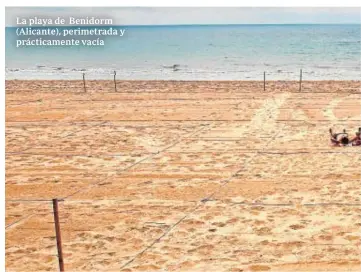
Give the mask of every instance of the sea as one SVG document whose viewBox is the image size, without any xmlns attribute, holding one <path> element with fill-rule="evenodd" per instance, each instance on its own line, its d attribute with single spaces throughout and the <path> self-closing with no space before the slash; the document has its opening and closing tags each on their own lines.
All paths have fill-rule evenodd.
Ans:
<svg viewBox="0 0 361 272">
<path fill-rule="evenodd" d="M 87 79 L 112 79 L 116 70 L 116 78 L 121 80 L 263 80 L 264 71 L 268 80 L 298 80 L 301 68 L 303 80 L 361 80 L 361 24 L 326 25 L 314 24 L 285 24 L 283 25 L 184 25 L 162 26 L 112 26 L 125 31 L 123 36 L 104 37 L 104 46 L 68 46 L 48 47 L 42 46 L 16 47 L 16 27 L 6 27 L 5 56 L 6 64 L 5 71 L 6 79 L 82 79 L 83 73 Z"/>
</svg>

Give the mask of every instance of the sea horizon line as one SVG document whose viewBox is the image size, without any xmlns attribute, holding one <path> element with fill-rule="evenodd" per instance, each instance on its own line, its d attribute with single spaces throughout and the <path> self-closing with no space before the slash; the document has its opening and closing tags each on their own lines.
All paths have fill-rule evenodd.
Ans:
<svg viewBox="0 0 361 272">
<path fill-rule="evenodd" d="M 221 27 L 234 26 L 345 26 L 349 25 L 351 26 L 360 25 L 361 27 L 361 22 L 357 23 L 256 23 L 248 24 L 244 23 L 240 24 L 217 24 L 219 23 L 211 24 L 132 24 L 126 25 L 128 24 L 120 25 L 116 24 L 110 25 L 76 25 L 78 26 L 72 25 L 56 25 L 40 26 L 36 25 L 32 26 L 26 25 L 9 26 L 5 26 L 5 28 L 33 27 L 39 27 L 37 28 L 44 27 L 213 27 L 217 26 Z"/>
</svg>

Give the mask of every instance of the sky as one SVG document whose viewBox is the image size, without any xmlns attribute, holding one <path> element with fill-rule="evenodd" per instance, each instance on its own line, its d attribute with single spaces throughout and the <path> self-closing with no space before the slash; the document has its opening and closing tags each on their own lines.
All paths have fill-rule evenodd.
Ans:
<svg viewBox="0 0 361 272">
<path fill-rule="evenodd" d="M 294 7 L 290 8 L 284 7 L 272 8 L 250 7 L 234 7 L 230 8 L 210 7 L 202 7 L 198 8 L 184 7 L 179 8 L 171 7 L 167 8 L 153 7 L 117 7 L 113 8 L 107 7 L 7 7 L 5 13 L 5 18 L 6 26 L 16 26 L 16 17 L 27 18 L 35 16 L 43 18 L 67 17 L 71 16 L 81 18 L 86 17 L 109 18 L 113 19 L 113 23 L 117 25 L 168 25 L 191 24 L 300 24 L 304 23 L 317 24 L 334 24 L 361 23 L 361 7 L 349 8 L 343 8 L 339 7 L 335 8 L 298 8 Z"/>
</svg>

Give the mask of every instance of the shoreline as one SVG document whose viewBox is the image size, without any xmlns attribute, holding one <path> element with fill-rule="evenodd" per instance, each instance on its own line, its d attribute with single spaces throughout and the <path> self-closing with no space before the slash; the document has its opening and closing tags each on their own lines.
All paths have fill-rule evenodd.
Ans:
<svg viewBox="0 0 361 272">
<path fill-rule="evenodd" d="M 257 81 L 253 80 L 245 81 L 223 81 L 211 80 L 207 81 L 203 80 L 195 81 L 167 80 L 115 80 L 85 80 L 85 85 L 83 80 L 5 80 L 5 90 L 7 93 L 16 92 L 53 93 L 133 93 L 141 94 L 142 93 L 216 93 L 254 93 L 285 92 L 296 93 L 300 92 L 309 93 L 361 93 L 361 80 L 346 80 L 338 81 L 334 80 L 314 81 L 301 81 L 301 91 L 299 81 L 265 81 Z"/>
<path fill-rule="evenodd" d="M 118 79 L 115 81 L 124 82 L 128 81 L 135 82 L 140 81 L 145 82 L 149 82 L 147 81 L 154 82 L 189 82 L 263 82 L 263 80 L 216 80 L 218 79 L 212 80 L 201 80 L 203 79 L 195 80 L 188 80 L 176 79 L 172 80 L 168 79 Z M 84 81 L 80 79 L 5 79 L 5 82 L 10 81 L 47 81 L 45 82 L 52 81 Z M 361 79 L 324 79 L 322 80 L 304 80 L 301 82 L 324 82 L 328 81 L 335 82 L 360 82 L 361 84 Z M 266 82 L 300 82 L 297 80 L 266 80 Z M 88 81 L 109 81 L 114 82 L 114 80 L 108 79 L 85 79 Z"/>
</svg>

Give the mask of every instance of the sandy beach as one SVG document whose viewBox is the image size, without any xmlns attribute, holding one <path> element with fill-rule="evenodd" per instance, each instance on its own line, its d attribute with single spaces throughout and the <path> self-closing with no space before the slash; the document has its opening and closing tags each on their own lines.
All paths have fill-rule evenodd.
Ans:
<svg viewBox="0 0 361 272">
<path fill-rule="evenodd" d="M 300 93 L 298 81 L 268 81 L 264 92 L 263 81 L 118 81 L 116 91 L 113 81 L 86 81 L 85 90 L 82 81 L 6 81 L 6 249 L 6 271 L 57 271 L 58 264 L 51 198 L 65 199 L 59 204 L 65 271 L 339 271 L 361 271 L 361 164 L 361 147 L 330 147 L 328 128 L 338 132 L 345 128 L 352 137 L 361 125 L 361 100 L 360 81 L 304 81 Z"/>
</svg>

